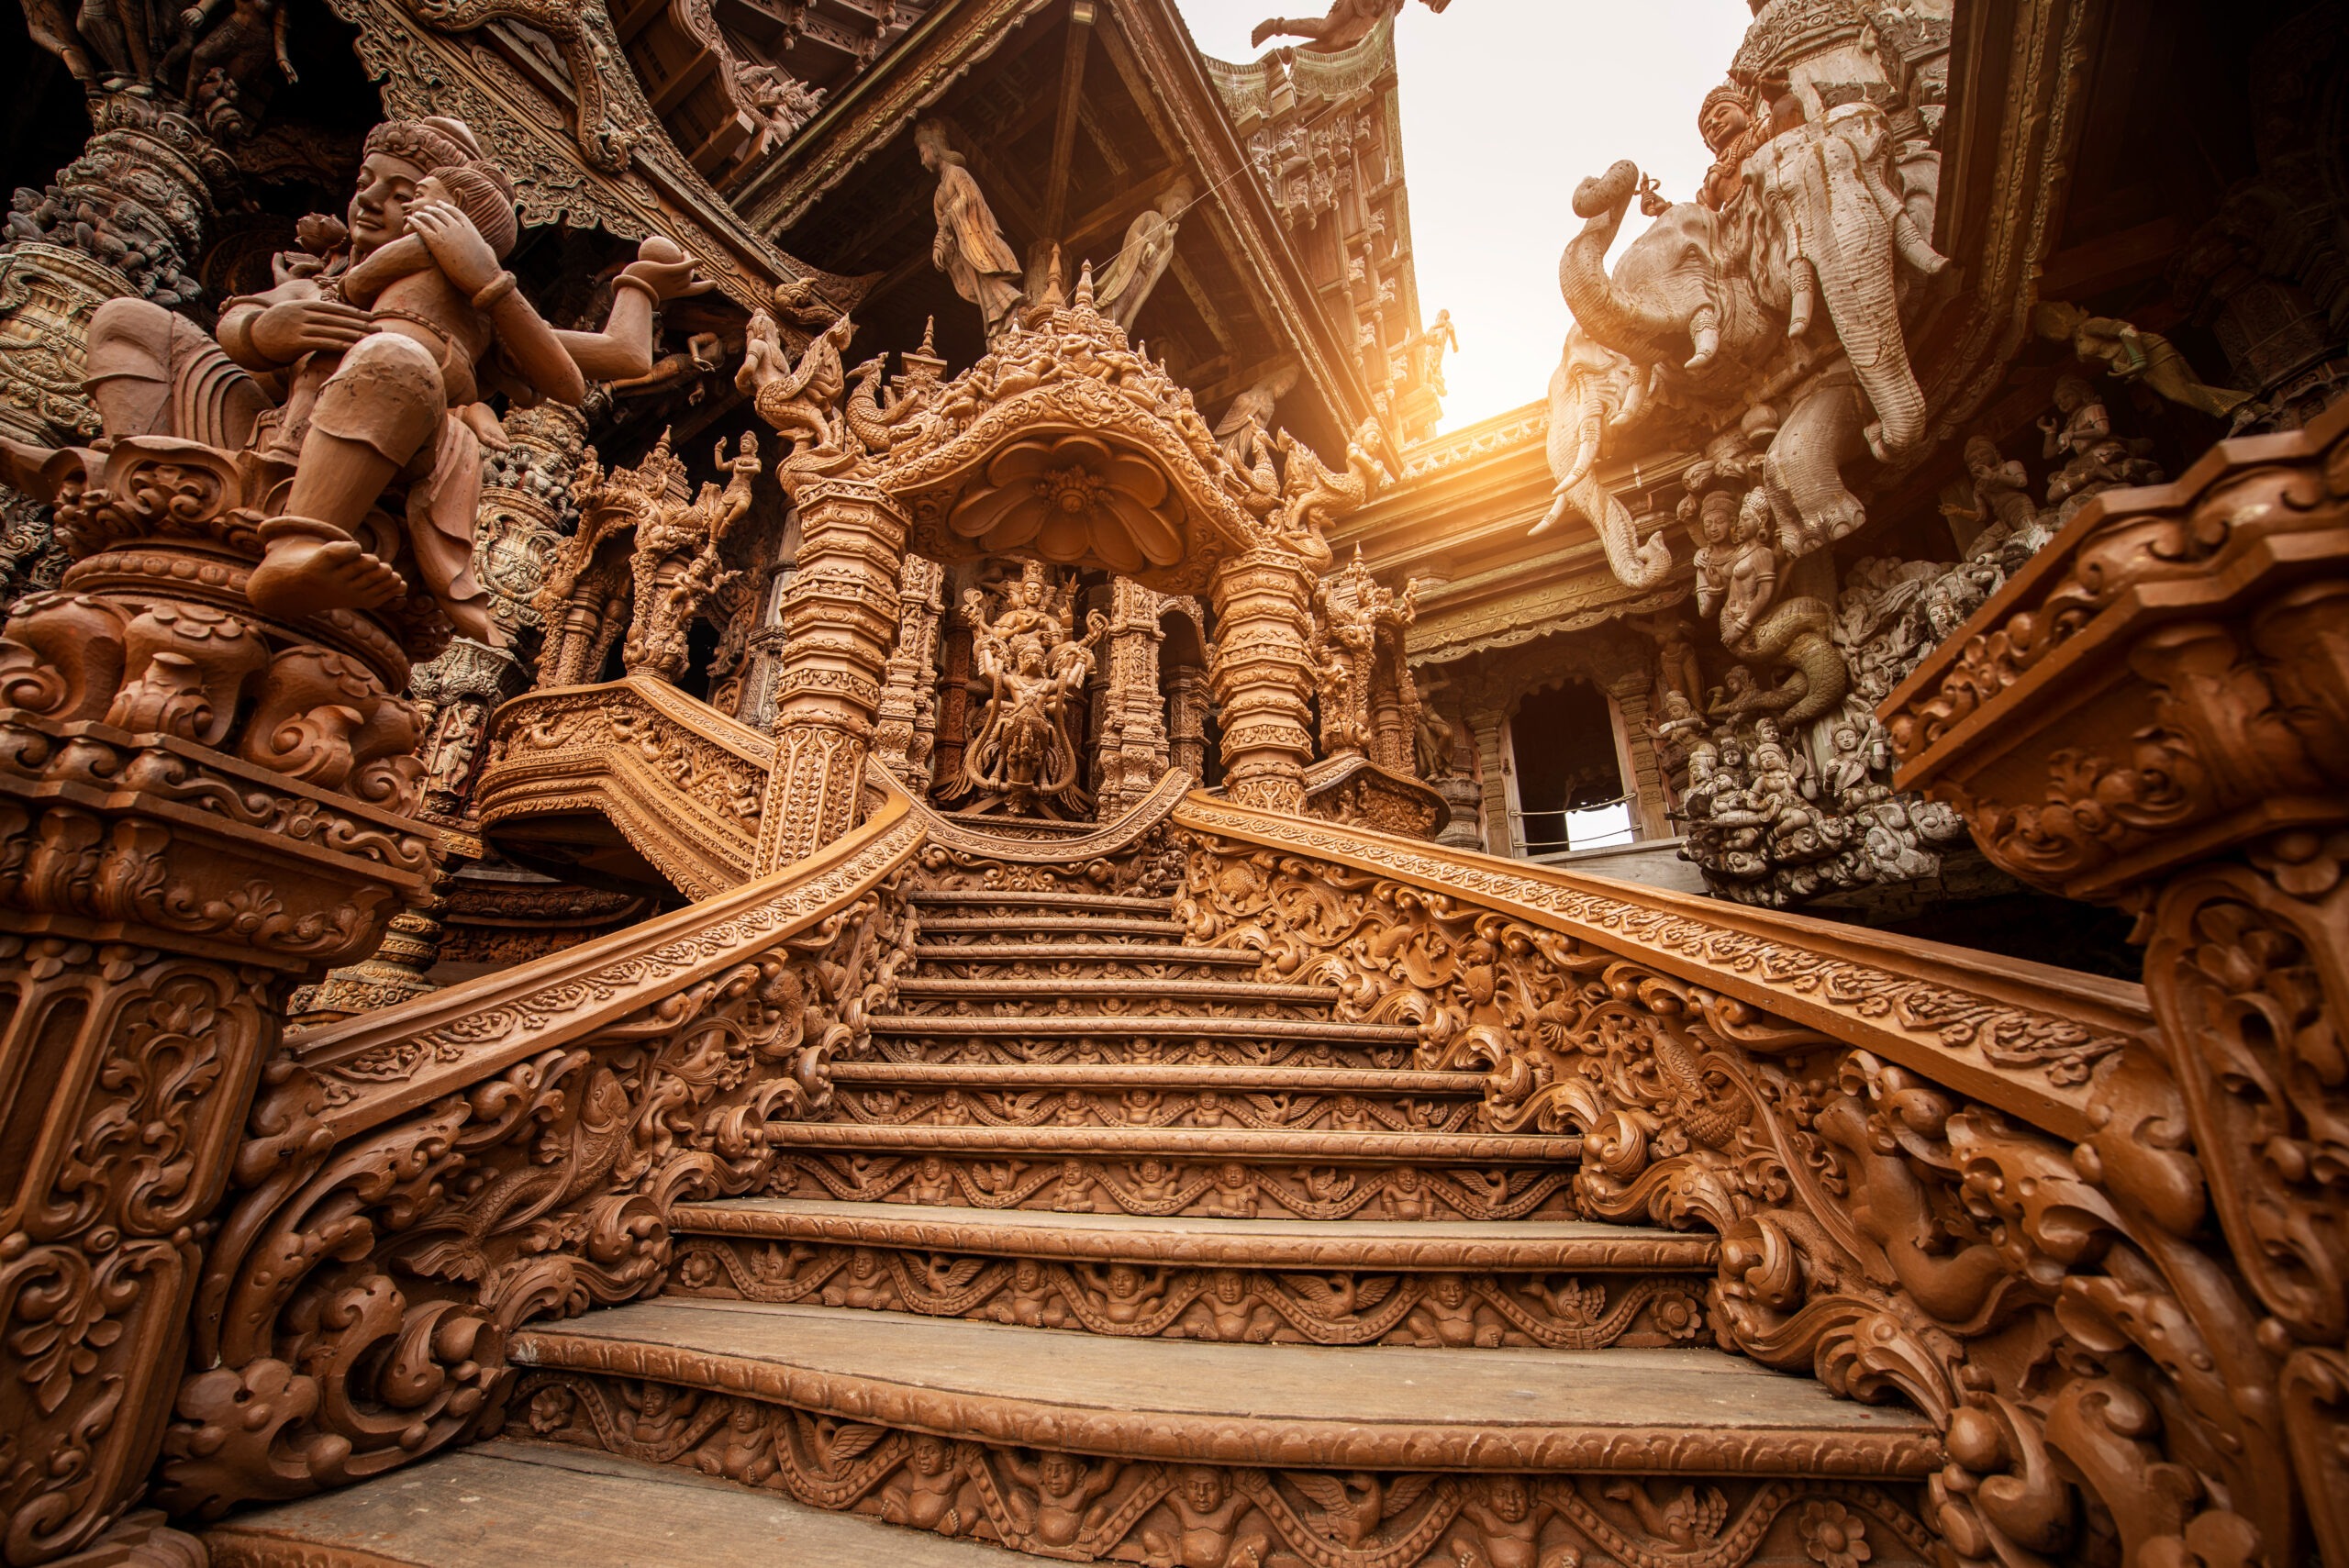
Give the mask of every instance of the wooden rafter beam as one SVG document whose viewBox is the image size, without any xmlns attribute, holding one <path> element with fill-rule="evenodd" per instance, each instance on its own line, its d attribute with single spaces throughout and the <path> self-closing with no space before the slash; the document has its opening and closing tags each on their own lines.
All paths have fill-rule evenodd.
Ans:
<svg viewBox="0 0 2349 1568">
<path fill-rule="evenodd" d="M 1070 0 L 1068 38 L 1062 72 L 1056 118 L 1046 183 L 1043 236 L 1058 240 L 1064 238 L 1061 228 L 1066 214 L 1067 190 L 1087 54 L 1097 0 Z"/>
</svg>

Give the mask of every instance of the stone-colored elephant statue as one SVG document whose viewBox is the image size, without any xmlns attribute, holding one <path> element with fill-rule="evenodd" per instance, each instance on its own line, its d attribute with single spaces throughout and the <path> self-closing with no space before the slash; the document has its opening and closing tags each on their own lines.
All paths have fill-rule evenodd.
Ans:
<svg viewBox="0 0 2349 1568">
<path fill-rule="evenodd" d="M 1696 203 L 1643 206 L 1656 217 L 1608 271 L 1604 260 L 1642 183 L 1636 165 L 1622 161 L 1577 187 L 1573 206 L 1586 222 L 1561 256 L 1560 288 L 1583 336 L 1653 376 L 1650 390 L 1729 403 L 1794 338 L 1812 331 L 1820 302 L 1844 353 L 1793 390 L 1765 459 L 1764 484 L 1782 539 L 1806 551 L 1857 529 L 1865 511 L 1842 480 L 1841 465 L 1870 450 L 1882 458 L 1911 447 L 1923 435 L 1924 402 L 1906 351 L 1899 266 L 1928 274 L 1945 265 L 1922 237 L 1931 220 L 1932 163 L 1892 162 L 1880 111 L 1860 103 L 1837 108 L 1818 127 L 1800 121 L 1756 152 L 1744 166 L 1749 195 L 1725 214 Z M 1629 529 L 1609 526 L 1609 504 L 1588 479 L 1591 391 L 1607 384 L 1578 364 L 1574 337 L 1553 384 L 1552 467 L 1559 495 L 1544 528 L 1568 509 L 1582 513 L 1606 540 Z M 1609 544 L 1609 562 L 1628 584 L 1648 574 L 1645 559 Z M 1562 413 L 1572 424 L 1562 440 Z"/>
</svg>

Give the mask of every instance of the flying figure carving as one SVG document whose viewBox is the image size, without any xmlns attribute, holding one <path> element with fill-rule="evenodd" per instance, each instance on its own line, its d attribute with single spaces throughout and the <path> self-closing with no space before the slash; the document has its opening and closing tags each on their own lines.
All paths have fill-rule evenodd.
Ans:
<svg viewBox="0 0 2349 1568">
<path fill-rule="evenodd" d="M 1311 40 L 1297 47 L 1312 52 L 1330 53 L 1346 49 L 1364 39 L 1381 22 L 1399 13 L 1405 0 L 1334 0 L 1327 14 L 1320 19 L 1274 17 L 1260 23 L 1252 34 L 1252 46 L 1262 48 L 1269 39 L 1286 35 Z M 1431 9 L 1440 15 L 1446 9 L 1451 0 L 1422 0 Z"/>
</svg>

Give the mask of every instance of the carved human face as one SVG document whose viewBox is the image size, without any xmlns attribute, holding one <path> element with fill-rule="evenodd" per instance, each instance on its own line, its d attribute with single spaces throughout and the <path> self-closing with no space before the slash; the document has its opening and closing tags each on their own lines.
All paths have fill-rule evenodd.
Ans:
<svg viewBox="0 0 2349 1568">
<path fill-rule="evenodd" d="M 1708 146 L 1717 155 L 1720 154 L 1748 128 L 1751 117 L 1743 106 L 1731 99 L 1724 98 L 1716 101 L 1707 108 L 1700 122 L 1700 132 Z"/>
<path fill-rule="evenodd" d="M 1449 1309 L 1458 1307 L 1464 1301 L 1464 1284 L 1459 1276 L 1451 1274 L 1438 1275 L 1431 1284 L 1431 1294 L 1440 1305 Z"/>
<path fill-rule="evenodd" d="M 1737 498 L 1729 492 L 1717 491 L 1704 497 L 1701 509 L 1701 524 L 1704 539 L 1709 544 L 1720 545 L 1728 543 L 1737 517 Z"/>
<path fill-rule="evenodd" d="M 419 188 L 429 178 L 419 167 L 389 152 L 376 151 L 365 158 L 345 217 L 354 255 L 361 258 L 405 232 L 408 210 L 421 199 Z M 444 190 L 439 199 L 448 197 Z"/>
<path fill-rule="evenodd" d="M 1225 1498 L 1225 1481 L 1220 1472 L 1202 1467 L 1195 1467 L 1186 1471 L 1184 1485 L 1185 1494 L 1193 1511 L 1197 1513 L 1209 1513 L 1220 1507 Z"/>
<path fill-rule="evenodd" d="M 929 1476 L 934 1476 L 945 1471 L 949 1458 L 949 1451 L 944 1441 L 933 1436 L 920 1435 L 912 1439 L 911 1462 L 918 1473 Z"/>
<path fill-rule="evenodd" d="M 1049 1453 L 1042 1457 L 1040 1473 L 1043 1489 L 1050 1493 L 1063 1495 L 1074 1489 L 1078 1479 L 1077 1469 L 1073 1460 L 1063 1454 Z"/>
<path fill-rule="evenodd" d="M 1513 1524 L 1521 1521 L 1530 1510 L 1530 1501 L 1521 1482 L 1517 1477 L 1505 1475 L 1493 1478 L 1489 1485 L 1488 1500 L 1493 1512 L 1504 1520 Z"/>
</svg>

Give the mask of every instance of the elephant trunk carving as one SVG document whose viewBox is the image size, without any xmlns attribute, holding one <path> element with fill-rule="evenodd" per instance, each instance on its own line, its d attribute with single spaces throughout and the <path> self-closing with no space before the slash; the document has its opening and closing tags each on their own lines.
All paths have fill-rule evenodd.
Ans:
<svg viewBox="0 0 2349 1568">
<path fill-rule="evenodd" d="M 1551 381 L 1547 457 L 1556 484 L 1550 511 L 1531 532 L 1540 534 L 1571 513 L 1586 519 L 1598 537 L 1612 573 L 1627 585 L 1643 589 L 1659 585 L 1672 568 L 1669 541 L 1659 532 L 1642 544 L 1629 509 L 1597 480 L 1594 472 L 1608 432 L 1639 417 L 1644 406 L 1644 377 L 1640 369 L 1592 341 L 1578 328 L 1569 335 L 1564 354 Z"/>
<path fill-rule="evenodd" d="M 1584 228 L 1570 240 L 1561 257 L 1559 278 L 1562 294 L 1576 322 L 1591 338 L 1642 364 L 1688 360 L 1693 347 L 1689 324 L 1618 288 L 1606 269 L 1606 255 L 1620 228 L 1631 200 L 1640 186 L 1640 172 L 1635 163 L 1621 160 L 1602 174 L 1582 181 L 1573 201 L 1575 213 L 1586 220 Z"/>
</svg>

